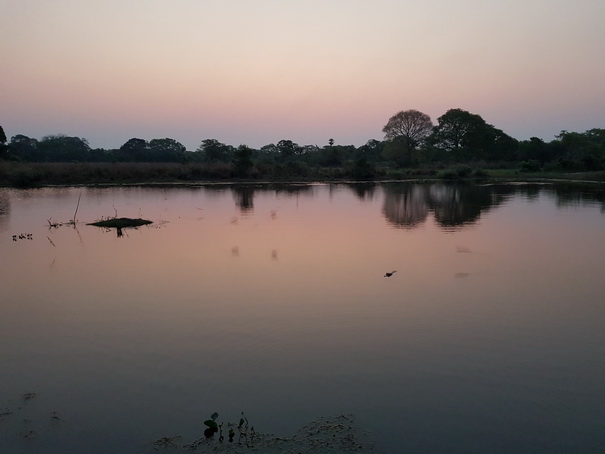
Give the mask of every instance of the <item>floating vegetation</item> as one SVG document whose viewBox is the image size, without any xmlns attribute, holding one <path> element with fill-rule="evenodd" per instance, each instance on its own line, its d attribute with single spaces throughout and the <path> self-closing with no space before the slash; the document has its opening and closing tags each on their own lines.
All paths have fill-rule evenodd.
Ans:
<svg viewBox="0 0 605 454">
<path fill-rule="evenodd" d="M 32 430 L 28 430 L 22 433 L 22 437 L 25 439 L 30 440 L 34 439 L 36 436 L 36 432 Z"/>
<path fill-rule="evenodd" d="M 52 218 L 47 219 L 47 220 L 49 227 L 49 229 L 56 229 L 63 226 L 67 225 L 76 227 L 75 226 L 76 224 L 76 220 L 72 220 L 65 222 L 57 222 L 52 220 Z"/>
<path fill-rule="evenodd" d="M 176 441 L 182 437 L 179 435 L 177 436 L 167 437 L 163 437 L 153 442 L 154 448 L 155 450 L 159 450 L 160 448 L 177 447 Z"/>
<path fill-rule="evenodd" d="M 17 235 L 17 234 L 12 235 L 12 239 L 13 241 L 24 240 L 33 240 L 33 234 L 29 233 L 21 233 Z"/>
<path fill-rule="evenodd" d="M 30 392 L 28 393 L 24 393 L 22 396 L 23 401 L 28 401 L 36 397 L 37 395 L 36 393 Z"/>
</svg>

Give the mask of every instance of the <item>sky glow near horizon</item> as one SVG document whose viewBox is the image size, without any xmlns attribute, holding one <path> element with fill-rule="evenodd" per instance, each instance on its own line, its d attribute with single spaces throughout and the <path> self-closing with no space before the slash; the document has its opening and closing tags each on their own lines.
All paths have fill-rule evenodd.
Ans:
<svg viewBox="0 0 605 454">
<path fill-rule="evenodd" d="M 461 108 L 482 116 L 487 122 L 520 140 L 535 136 L 550 141 L 562 130 L 579 131 L 605 127 L 605 4 L 600 0 L 459 0 L 400 1 L 396 0 L 106 0 L 1 0 L 0 54 L 3 72 L 0 81 L 0 122 L 9 138 L 19 133 L 39 139 L 51 133 L 87 138 L 93 148 L 118 148 L 130 138 L 173 138 L 194 151 L 204 139 L 213 138 L 231 145 L 247 144 L 255 148 L 287 138 L 302 145 L 325 145 L 331 137 L 338 144 L 362 145 L 370 139 L 383 139 L 382 126 L 399 110 L 416 109 L 430 115 L 434 123 L 450 108 Z"/>
</svg>

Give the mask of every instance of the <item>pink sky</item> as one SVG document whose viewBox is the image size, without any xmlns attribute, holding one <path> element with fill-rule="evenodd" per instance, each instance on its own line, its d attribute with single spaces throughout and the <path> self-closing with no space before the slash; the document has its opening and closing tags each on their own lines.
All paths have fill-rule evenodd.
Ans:
<svg viewBox="0 0 605 454">
<path fill-rule="evenodd" d="M 400 110 L 417 109 L 430 115 L 434 122 L 450 108 L 461 108 L 479 114 L 488 122 L 521 140 L 535 135 L 549 141 L 562 130 L 579 131 L 605 126 L 605 3 L 600 0 L 423 1 L 367 0 L 172 0 L 0 0 L 2 15 L 0 30 L 1 77 L 0 82 L 0 122 L 9 138 L 17 133 L 37 138 L 58 133 L 87 138 L 92 147 L 117 148 L 131 138 L 174 138 L 193 151 L 203 139 L 214 138 L 232 145 L 246 144 L 257 147 L 287 138 L 301 144 L 325 145 L 331 137 L 338 144 L 362 145 L 370 139 L 383 139 L 382 128 L 390 116 Z"/>
</svg>

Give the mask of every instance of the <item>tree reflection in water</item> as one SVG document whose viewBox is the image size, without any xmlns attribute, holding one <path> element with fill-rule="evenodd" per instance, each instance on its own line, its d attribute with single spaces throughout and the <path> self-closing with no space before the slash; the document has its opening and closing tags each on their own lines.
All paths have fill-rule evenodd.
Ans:
<svg viewBox="0 0 605 454">
<path fill-rule="evenodd" d="M 1 192 L 0 193 L 0 226 L 4 226 L 3 225 L 8 223 L 8 219 L 10 218 L 6 215 L 8 215 L 10 210 L 10 204 L 9 197 L 5 194 Z"/>
<path fill-rule="evenodd" d="M 390 224 L 398 228 L 416 228 L 425 222 L 431 212 L 437 224 L 444 228 L 456 228 L 477 222 L 481 214 L 502 203 L 514 191 L 514 187 L 500 186 L 482 186 L 470 184 L 458 184 L 436 183 L 429 184 L 407 183 L 385 185 L 385 197 L 383 209 L 383 213 Z"/>
<path fill-rule="evenodd" d="M 437 225 L 445 229 L 455 229 L 476 223 L 484 213 L 502 204 L 513 195 L 521 195 L 528 199 L 537 199 L 541 194 L 555 198 L 559 206 L 579 204 L 598 201 L 605 212 L 605 189 L 600 185 L 535 183 L 493 184 L 480 185 L 469 183 L 454 183 L 440 182 L 428 183 L 403 182 L 399 183 L 363 183 L 329 184 L 330 192 L 346 189 L 351 190 L 360 201 L 372 201 L 381 187 L 384 191 L 383 213 L 388 223 L 397 228 L 414 229 L 425 223 L 431 213 Z M 271 193 L 276 196 L 297 197 L 301 195 L 312 197 L 316 194 L 315 189 L 322 186 L 310 184 L 245 184 L 239 185 L 235 184 L 228 187 L 241 214 L 251 214 L 254 209 L 254 198 L 257 193 Z M 210 186 L 205 189 L 223 192 L 226 186 L 216 187 Z M 272 211 L 272 218 L 277 215 Z"/>
<path fill-rule="evenodd" d="M 446 229 L 454 229 L 476 223 L 483 214 L 503 203 L 513 195 L 521 195 L 529 199 L 535 199 L 541 195 L 553 197 L 559 206 L 568 206 L 597 202 L 601 203 L 601 208 L 605 213 L 605 188 L 601 185 L 584 185 L 576 183 L 526 183 L 482 185 L 438 182 L 425 184 L 413 183 L 384 184 L 385 194 L 383 213 L 389 223 L 397 228 L 416 228 L 425 222 L 430 213 L 433 214 L 436 224 Z"/>
</svg>

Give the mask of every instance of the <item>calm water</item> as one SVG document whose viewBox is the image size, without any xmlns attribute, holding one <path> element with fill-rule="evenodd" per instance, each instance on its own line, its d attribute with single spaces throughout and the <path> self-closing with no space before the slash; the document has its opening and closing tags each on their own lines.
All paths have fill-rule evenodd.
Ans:
<svg viewBox="0 0 605 454">
<path fill-rule="evenodd" d="M 163 436 L 182 435 L 185 443 L 202 435 L 203 421 L 216 410 L 224 420 L 236 420 L 243 410 L 258 431 L 287 435 L 317 417 L 353 413 L 384 453 L 605 453 L 605 196 L 603 190 L 545 185 L 460 186 L 439 184 L 341 185 L 134 188 L 13 190 L 0 188 L 0 453 L 143 453 L 152 451 L 151 442 Z M 151 219 L 154 224 L 122 234 L 84 224 L 115 215 Z M 76 225 L 51 228 L 50 224 L 72 220 L 80 196 Z"/>
</svg>

